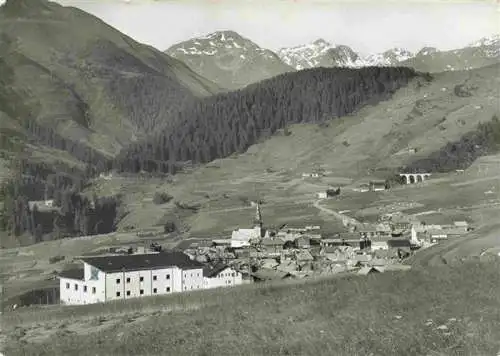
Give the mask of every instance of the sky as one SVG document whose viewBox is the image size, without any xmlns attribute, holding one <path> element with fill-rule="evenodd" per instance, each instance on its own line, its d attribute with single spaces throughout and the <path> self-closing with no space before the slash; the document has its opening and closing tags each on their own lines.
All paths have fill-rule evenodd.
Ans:
<svg viewBox="0 0 500 356">
<path fill-rule="evenodd" d="M 363 0 L 153 0 L 57 0 L 60 4 L 78 7 L 97 16 L 112 26 L 139 41 L 163 50 L 179 42 L 220 30 L 232 30 L 262 46 L 271 50 L 304 44 L 322 38 L 333 44 L 344 44 L 363 54 L 381 52 L 393 47 L 402 47 L 415 52 L 427 45 L 444 50 L 459 48 L 483 37 L 500 33 L 500 0 L 471 0 L 467 1 L 449 0 Z"/>
</svg>

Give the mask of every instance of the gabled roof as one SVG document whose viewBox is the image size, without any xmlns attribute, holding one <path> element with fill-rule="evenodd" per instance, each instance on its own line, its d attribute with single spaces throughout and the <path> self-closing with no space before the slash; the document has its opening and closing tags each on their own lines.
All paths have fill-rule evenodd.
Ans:
<svg viewBox="0 0 500 356">
<path fill-rule="evenodd" d="M 63 271 L 59 273 L 59 277 L 61 278 L 65 278 L 79 280 L 83 280 L 84 278 L 84 270 L 82 269 L 71 269 L 69 270 Z"/>
<path fill-rule="evenodd" d="M 375 272 L 376 273 L 380 273 L 384 271 L 384 269 L 383 267 L 375 266 L 368 266 L 361 268 L 357 273 L 357 274 L 364 275 Z"/>
<path fill-rule="evenodd" d="M 211 278 L 216 276 L 223 271 L 228 268 L 229 268 L 229 266 L 224 264 L 217 264 L 219 265 L 212 266 L 208 266 L 204 268 L 203 269 L 203 276 L 206 277 Z"/>
<path fill-rule="evenodd" d="M 111 272 L 134 271 L 140 270 L 159 269 L 173 267 L 177 267 L 181 269 L 198 269 L 203 268 L 203 264 L 190 259 L 187 255 L 182 252 L 174 251 L 163 251 L 156 254 L 140 254 L 132 255 L 110 256 L 83 258 L 82 260 L 104 272 L 111 273 Z"/>
</svg>

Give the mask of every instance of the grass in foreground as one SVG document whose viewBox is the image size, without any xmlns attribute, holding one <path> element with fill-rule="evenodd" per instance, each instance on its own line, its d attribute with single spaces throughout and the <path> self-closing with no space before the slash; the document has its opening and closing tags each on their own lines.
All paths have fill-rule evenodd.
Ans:
<svg viewBox="0 0 500 356">
<path fill-rule="evenodd" d="M 5 355 L 191 355 L 364 355 L 496 355 L 500 348 L 500 262 L 471 262 L 461 265 L 382 274 L 365 277 L 352 276 L 292 284 L 288 283 L 264 286 L 246 286 L 233 289 L 145 299 L 128 303 L 63 308 L 14 313 L 6 317 L 5 321 L 15 323 L 32 321 L 38 323 L 65 319 L 70 323 L 82 318 L 114 313 L 135 312 L 143 308 L 160 310 L 169 304 L 184 305 L 202 303 L 201 310 L 187 311 L 160 312 L 141 322 L 128 326 L 124 323 L 98 333 L 79 336 L 59 334 L 40 345 L 12 342 L 5 351 Z"/>
</svg>

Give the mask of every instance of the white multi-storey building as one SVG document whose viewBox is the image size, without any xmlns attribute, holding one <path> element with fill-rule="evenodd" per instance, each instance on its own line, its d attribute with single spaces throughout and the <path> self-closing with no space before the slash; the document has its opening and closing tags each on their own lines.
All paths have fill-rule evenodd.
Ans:
<svg viewBox="0 0 500 356">
<path fill-rule="evenodd" d="M 204 268 L 204 288 L 207 289 L 223 287 L 228 287 L 243 284 L 243 279 L 241 273 L 228 266 L 224 265 L 220 265 L 213 268 Z"/>
<path fill-rule="evenodd" d="M 207 284 L 203 275 L 203 264 L 193 260 L 181 252 L 166 251 L 155 254 L 145 254 L 83 258 L 83 269 L 64 272 L 60 274 L 60 300 L 62 304 L 87 304 L 146 296 L 167 294 L 171 293 L 205 289 Z"/>
</svg>

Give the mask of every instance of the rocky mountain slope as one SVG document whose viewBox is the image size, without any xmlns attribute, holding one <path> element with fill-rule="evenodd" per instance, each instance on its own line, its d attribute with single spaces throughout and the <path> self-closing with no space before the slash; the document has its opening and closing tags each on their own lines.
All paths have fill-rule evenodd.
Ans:
<svg viewBox="0 0 500 356">
<path fill-rule="evenodd" d="M 274 52 L 260 47 L 253 42 L 232 31 L 218 31 L 203 37 L 194 38 L 175 45 L 166 50 L 165 53 L 184 62 L 194 71 L 226 88 L 233 89 L 241 88 L 247 85 L 282 73 L 294 71 L 291 67 L 283 63 Z"/>
<path fill-rule="evenodd" d="M 319 39 L 309 44 L 288 48 L 283 48 L 278 51 L 278 56 L 287 64 L 299 70 L 301 69 L 317 67 L 336 67 L 340 66 L 356 68 L 367 66 L 381 66 L 394 65 L 401 61 L 414 56 L 410 52 L 397 48 L 386 51 L 380 54 L 374 54 L 366 57 L 362 57 L 348 46 L 342 45 L 333 45 L 323 39 Z"/>
<path fill-rule="evenodd" d="M 288 48 L 282 48 L 276 54 L 287 64 L 299 70 L 304 68 L 321 67 L 334 67 L 341 66 L 357 68 L 367 66 L 390 66 L 397 65 L 408 66 L 420 71 L 435 72 L 472 69 L 487 66 L 498 62 L 500 58 L 500 38 L 497 34 L 490 37 L 483 38 L 463 48 L 450 51 L 443 51 L 430 47 L 425 47 L 416 53 L 411 52 L 401 48 L 394 48 L 381 53 L 362 56 L 349 47 L 342 45 L 334 45 L 322 39 L 317 40 L 309 44 Z"/>
<path fill-rule="evenodd" d="M 151 47 L 137 43 L 92 15 L 73 7 L 64 7 L 56 3 L 43 0 L 8 0 L 0 8 L 0 148 L 2 159 L 9 159 L 21 155 L 31 160 L 44 162 L 57 161 L 69 165 L 79 165 L 90 162 L 97 157 L 111 157 L 123 147 L 159 125 L 167 124 L 170 114 L 198 96 L 210 95 L 221 90 L 218 86 L 193 72 L 183 63 Z"/>
</svg>

